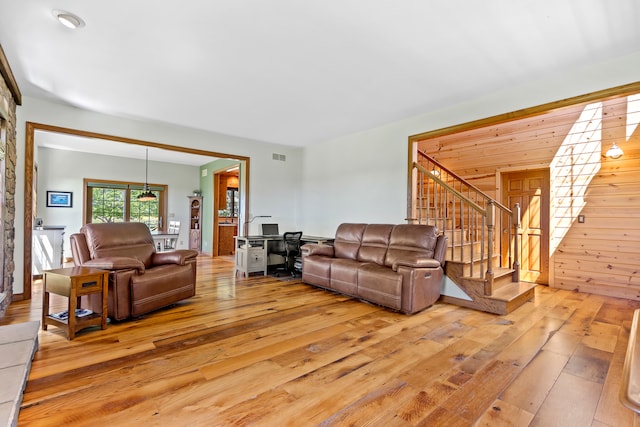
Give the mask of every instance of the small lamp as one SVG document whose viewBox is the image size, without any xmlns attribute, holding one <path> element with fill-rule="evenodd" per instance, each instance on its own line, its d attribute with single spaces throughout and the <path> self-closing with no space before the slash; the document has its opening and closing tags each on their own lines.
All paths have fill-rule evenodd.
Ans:
<svg viewBox="0 0 640 427">
<path fill-rule="evenodd" d="M 271 215 L 258 215 L 253 217 L 249 220 L 244 222 L 245 225 L 252 223 L 256 218 L 271 218 Z"/>
<path fill-rule="evenodd" d="M 271 218 L 271 215 L 257 215 L 244 222 L 244 235 L 248 235 L 248 225 L 253 222 L 256 218 Z"/>
<path fill-rule="evenodd" d="M 617 146 L 615 142 L 613 142 L 611 147 L 608 149 L 606 153 L 606 157 L 613 159 L 617 159 L 621 157 L 624 153 L 622 149 L 621 148 Z"/>
</svg>

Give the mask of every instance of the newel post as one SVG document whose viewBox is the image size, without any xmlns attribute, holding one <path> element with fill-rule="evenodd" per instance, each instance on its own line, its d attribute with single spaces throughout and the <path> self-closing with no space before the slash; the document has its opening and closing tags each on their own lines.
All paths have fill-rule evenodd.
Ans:
<svg viewBox="0 0 640 427">
<path fill-rule="evenodd" d="M 513 208 L 512 213 L 512 219 L 514 230 L 514 256 L 513 271 L 514 269 L 513 278 L 513 282 L 519 282 L 520 272 L 519 252 L 518 229 L 520 228 L 521 210 L 519 203 L 516 203 Z"/>
<path fill-rule="evenodd" d="M 495 226 L 495 205 L 493 200 L 489 200 L 486 210 L 486 221 L 488 233 L 487 252 L 487 270 L 485 276 L 485 280 L 484 291 L 485 295 L 491 295 L 492 293 L 494 278 L 494 274 L 492 265 L 493 263 L 494 230 Z"/>
</svg>

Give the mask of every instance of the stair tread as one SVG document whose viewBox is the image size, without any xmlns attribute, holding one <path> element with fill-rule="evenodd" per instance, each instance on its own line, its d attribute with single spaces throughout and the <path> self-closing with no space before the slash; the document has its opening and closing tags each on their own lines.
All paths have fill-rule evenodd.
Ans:
<svg viewBox="0 0 640 427">
<path fill-rule="evenodd" d="M 454 250 L 459 250 L 461 246 L 465 247 L 473 245 L 480 247 L 481 242 L 468 240 L 456 240 L 453 242 L 449 241 L 448 247 L 448 251 L 451 252 L 451 249 L 453 246 Z M 479 248 L 478 251 L 479 253 Z"/>
<path fill-rule="evenodd" d="M 505 276 L 512 274 L 514 270 L 512 269 L 507 268 L 493 267 L 494 281 L 499 278 Z M 481 281 L 484 281 L 484 271 L 483 273 L 483 277 L 471 276 L 465 276 L 461 278 L 467 280 Z"/>
<path fill-rule="evenodd" d="M 458 263 L 463 264 L 467 264 L 471 263 L 471 260 L 470 255 L 466 254 L 465 255 L 462 259 L 449 259 L 449 253 L 445 258 L 446 262 Z M 475 256 L 474 263 L 478 263 L 482 260 L 480 260 L 480 255 L 478 254 L 474 254 Z M 494 260 L 499 258 L 499 255 L 495 254 L 494 254 L 493 258 Z M 485 264 L 487 257 L 485 252 L 485 254 Z"/>
<path fill-rule="evenodd" d="M 503 286 L 496 290 L 491 296 L 487 296 L 487 298 L 504 301 L 511 301 L 530 291 L 538 285 L 536 283 L 524 282 L 514 282 Z"/>
</svg>

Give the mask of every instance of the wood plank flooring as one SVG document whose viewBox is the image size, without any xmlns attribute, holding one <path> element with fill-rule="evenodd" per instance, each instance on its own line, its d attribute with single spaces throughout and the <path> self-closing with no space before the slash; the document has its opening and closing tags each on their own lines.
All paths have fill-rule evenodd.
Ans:
<svg viewBox="0 0 640 427">
<path fill-rule="evenodd" d="M 640 303 L 537 286 L 535 300 L 502 317 L 441 303 L 410 317 L 309 286 L 297 280 L 284 281 L 265 276 L 234 278 L 232 258 L 199 258 L 197 297 L 131 321 L 111 324 L 106 330 L 93 329 L 80 332 L 73 342 L 54 326 L 39 334 L 40 348 L 34 359 L 19 418 L 19 426 L 129 426 L 346 426 L 594 426 L 632 426 L 632 414 L 618 402 L 618 390 L 633 311 Z M 33 300 L 13 303 L 1 325 L 41 319 L 41 292 L 35 285 Z M 51 301 L 63 309 L 64 298 Z"/>
</svg>

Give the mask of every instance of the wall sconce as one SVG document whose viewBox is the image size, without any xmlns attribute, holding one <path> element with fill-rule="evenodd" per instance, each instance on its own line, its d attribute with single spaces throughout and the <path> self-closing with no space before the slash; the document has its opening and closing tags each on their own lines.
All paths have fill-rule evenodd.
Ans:
<svg viewBox="0 0 640 427">
<path fill-rule="evenodd" d="M 617 146 L 615 142 L 613 142 L 611 147 L 608 149 L 606 153 L 606 157 L 613 159 L 617 159 L 621 157 L 624 153 L 622 149 L 621 148 Z"/>
</svg>

